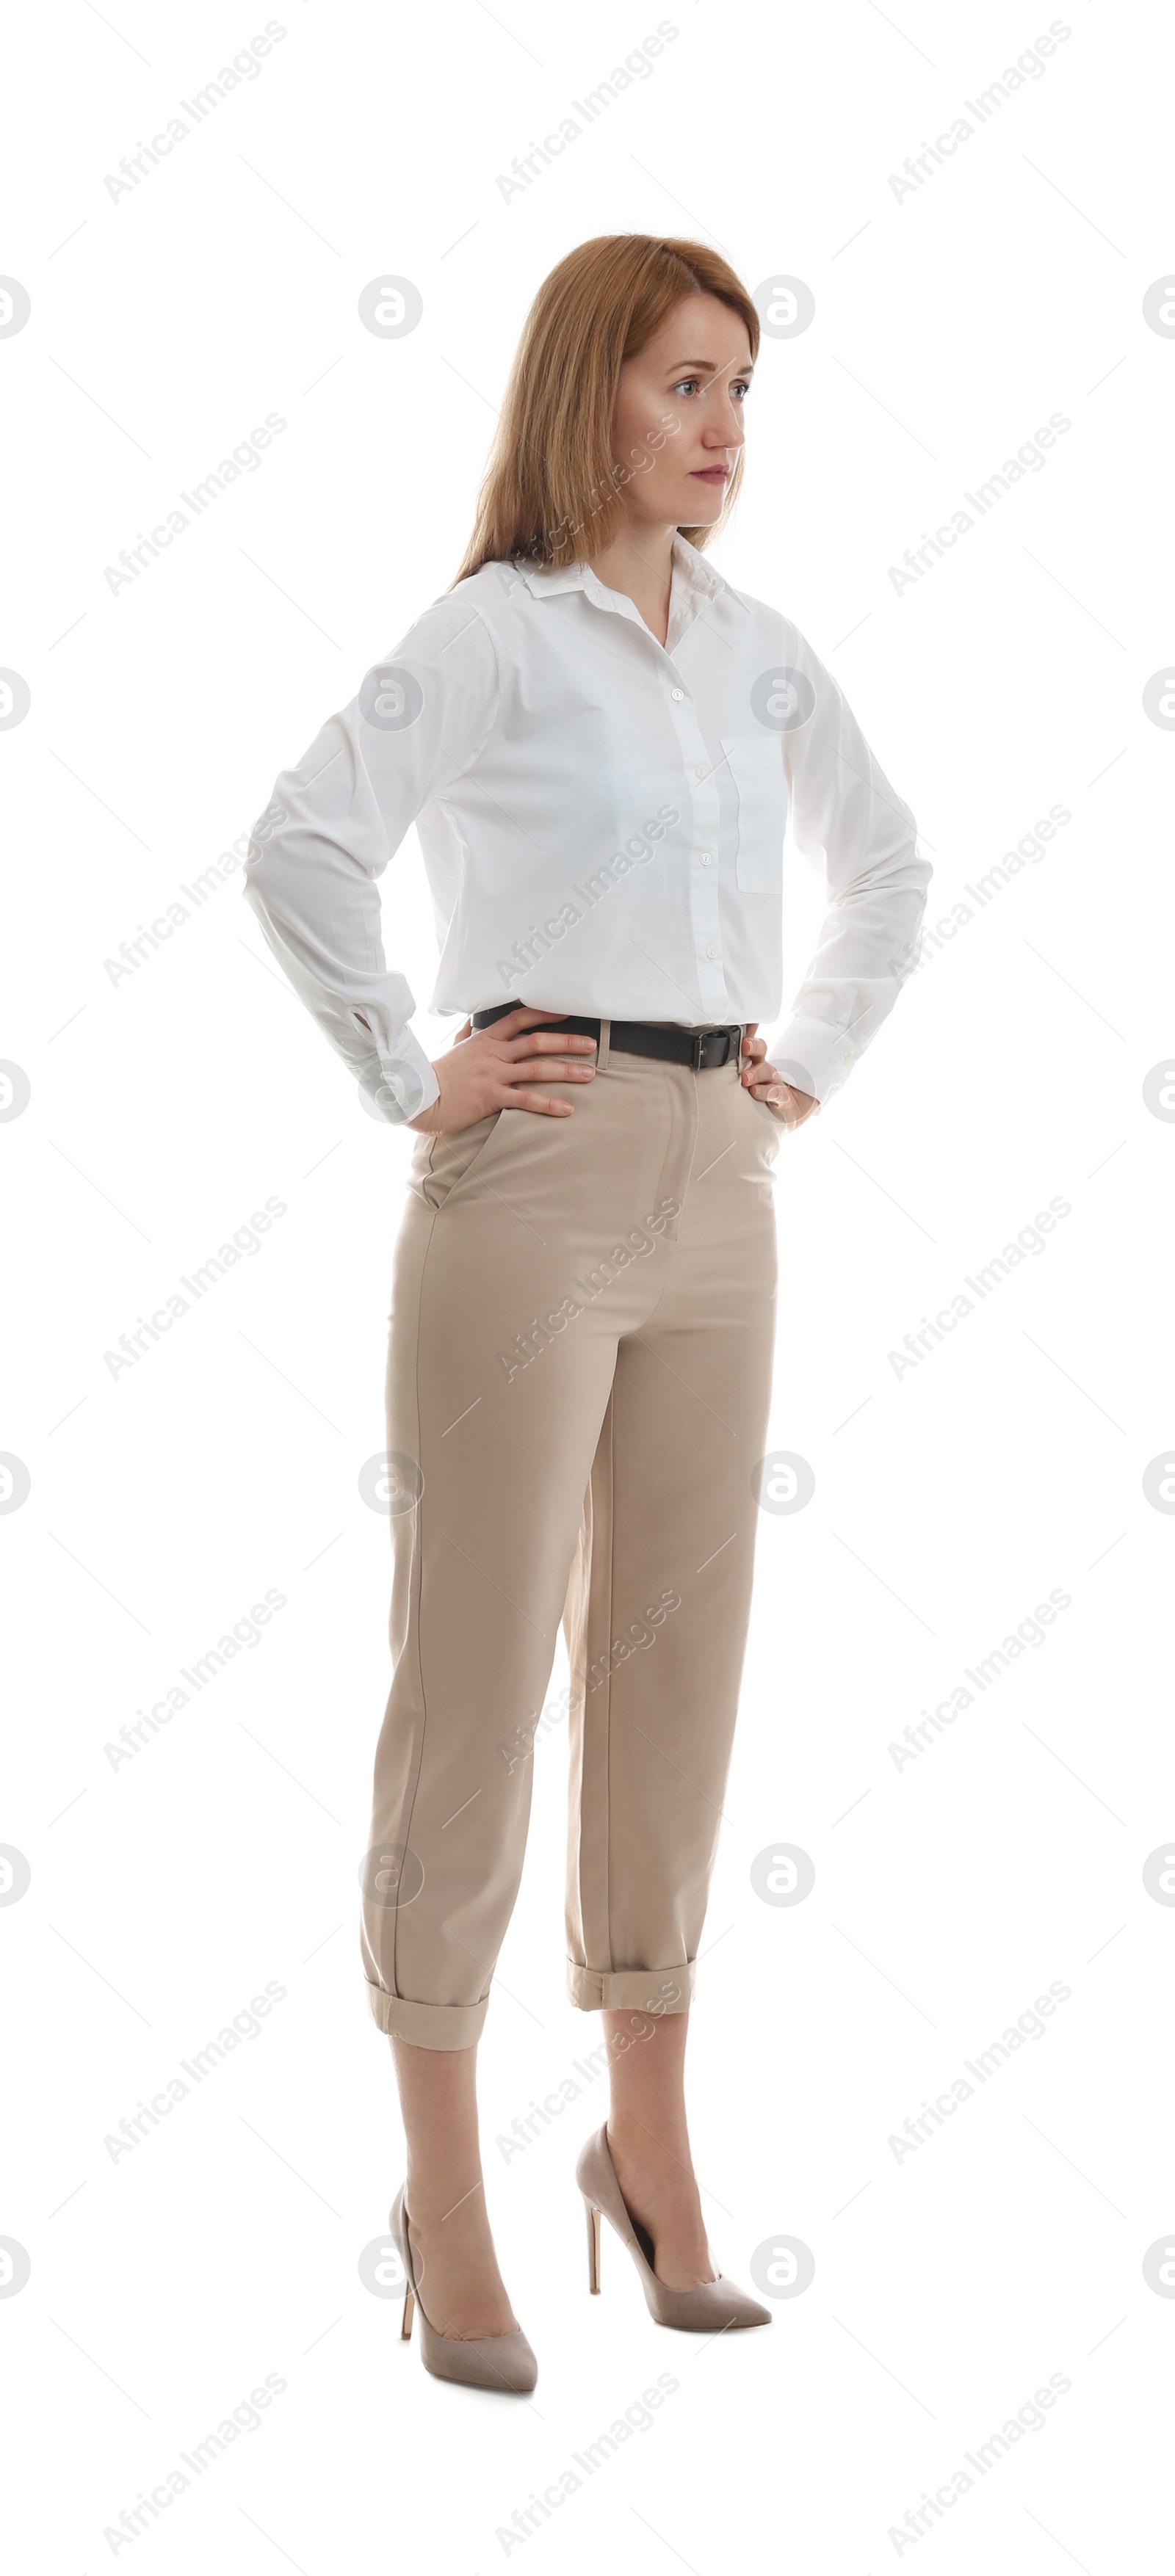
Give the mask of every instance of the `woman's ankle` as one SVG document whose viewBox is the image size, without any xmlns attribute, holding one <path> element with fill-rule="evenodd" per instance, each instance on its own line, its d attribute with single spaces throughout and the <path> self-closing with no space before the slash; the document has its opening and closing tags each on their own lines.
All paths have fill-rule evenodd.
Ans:
<svg viewBox="0 0 1175 2576">
<path fill-rule="evenodd" d="M 676 2177 L 682 2184 L 693 2183 L 693 2163 L 684 2119 L 655 2130 L 640 2117 L 621 2108 L 610 2112 L 606 2126 L 608 2149 L 630 2168 L 669 2183 Z"/>
<path fill-rule="evenodd" d="M 433 2234 L 443 2229 L 450 2234 L 467 2234 L 488 2225 L 483 2181 L 480 2176 L 471 2184 L 468 2175 L 440 2174 L 432 2170 L 414 2175 L 410 2171 L 405 2187 L 405 2205 L 410 2215 L 413 2229 Z"/>
</svg>

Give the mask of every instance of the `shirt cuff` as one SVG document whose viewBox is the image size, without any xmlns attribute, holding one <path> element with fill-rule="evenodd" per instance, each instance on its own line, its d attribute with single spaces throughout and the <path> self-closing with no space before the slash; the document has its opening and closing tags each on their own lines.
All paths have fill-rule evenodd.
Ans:
<svg viewBox="0 0 1175 2576">
<path fill-rule="evenodd" d="M 423 1113 L 440 1095 L 440 1085 L 431 1062 L 411 1032 L 406 1031 L 396 1055 L 379 1055 L 359 1076 L 361 1086 L 367 1093 L 380 1116 L 393 1125 L 406 1124 Z"/>
<path fill-rule="evenodd" d="M 844 1032 L 837 1032 L 821 1020 L 795 1017 L 768 1047 L 768 1061 L 793 1088 L 816 1098 L 822 1106 L 841 1088 L 857 1057 Z"/>
</svg>

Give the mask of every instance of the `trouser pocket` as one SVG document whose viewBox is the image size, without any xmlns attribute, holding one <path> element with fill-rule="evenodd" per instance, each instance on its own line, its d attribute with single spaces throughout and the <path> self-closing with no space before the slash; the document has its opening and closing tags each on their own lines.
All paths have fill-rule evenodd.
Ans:
<svg viewBox="0 0 1175 2576">
<path fill-rule="evenodd" d="M 439 1135 L 420 1136 L 413 1154 L 409 1183 L 434 1212 L 443 1206 L 456 1188 L 469 1177 L 493 1134 L 503 1113 L 498 1111 L 462 1129 Z"/>
</svg>

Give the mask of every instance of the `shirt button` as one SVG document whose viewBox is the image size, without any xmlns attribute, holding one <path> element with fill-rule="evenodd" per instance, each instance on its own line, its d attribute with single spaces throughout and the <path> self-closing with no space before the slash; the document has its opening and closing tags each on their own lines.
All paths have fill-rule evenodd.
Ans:
<svg viewBox="0 0 1175 2576">
<path fill-rule="evenodd" d="M 697 765 L 695 768 L 695 777 L 700 780 L 706 778 L 709 774 L 708 769 L 703 765 Z"/>
<path fill-rule="evenodd" d="M 707 959 L 712 961 L 718 957 L 718 948 L 715 942 L 711 942 L 707 944 L 706 953 Z"/>
<path fill-rule="evenodd" d="M 699 863 L 703 865 L 707 865 L 711 864 L 712 858 L 712 854 L 707 851 L 699 854 Z"/>
<path fill-rule="evenodd" d="M 684 697 L 684 691 L 679 688 L 674 688 L 671 692 L 671 697 L 674 702 L 681 702 Z"/>
</svg>

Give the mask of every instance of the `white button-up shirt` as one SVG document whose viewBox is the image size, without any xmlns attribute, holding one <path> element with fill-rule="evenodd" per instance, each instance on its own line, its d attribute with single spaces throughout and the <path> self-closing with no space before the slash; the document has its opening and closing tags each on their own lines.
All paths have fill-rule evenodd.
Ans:
<svg viewBox="0 0 1175 2576">
<path fill-rule="evenodd" d="M 789 812 L 796 844 L 825 874 L 830 907 L 803 984 L 769 1057 L 788 1080 L 824 1102 L 836 1091 L 892 1006 L 913 955 L 931 869 L 917 847 L 915 819 L 881 773 L 835 681 L 785 617 L 732 587 L 685 539 L 675 537 L 667 643 L 662 646 L 627 595 L 606 588 L 585 564 L 559 570 L 496 560 L 434 602 L 276 787 L 250 841 L 244 890 L 291 981 L 385 1116 L 395 1124 L 416 1116 L 438 1096 L 437 1078 L 409 1024 L 416 1003 L 403 977 L 385 966 L 378 880 L 414 822 L 423 854 L 441 951 L 431 1009 L 464 1014 L 507 1000 L 579 1015 L 702 1026 L 776 1021 L 781 1007 L 782 850 Z"/>
</svg>

